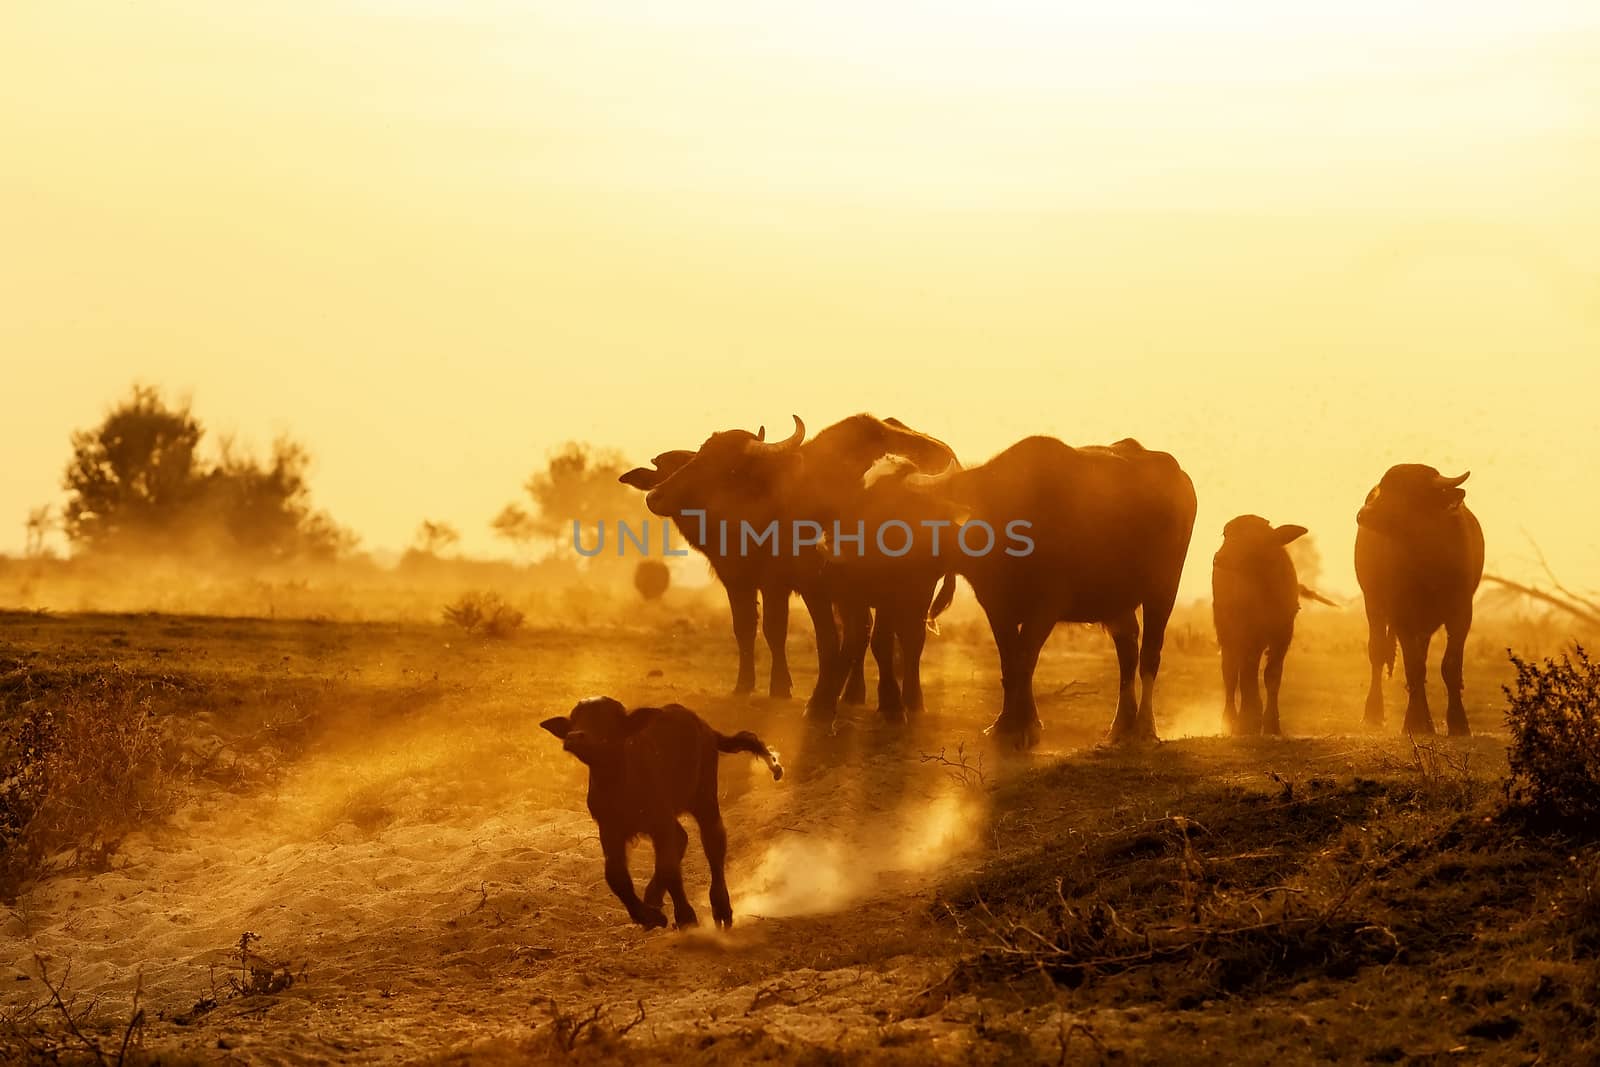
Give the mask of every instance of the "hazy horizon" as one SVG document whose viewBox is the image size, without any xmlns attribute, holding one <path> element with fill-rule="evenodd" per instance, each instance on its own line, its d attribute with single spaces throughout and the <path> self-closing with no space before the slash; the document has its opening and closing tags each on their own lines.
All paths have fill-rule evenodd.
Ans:
<svg viewBox="0 0 1600 1067">
<path fill-rule="evenodd" d="M 1196 11 L 1174 2 L 1074 13 L 1054 4 L 924 5 L 561 5 L 423 0 L 246 5 L 20 1 L 0 15 L 0 235 L 0 345 L 13 369 L 12 409 L 0 427 L 0 552 L 19 552 L 28 510 L 59 498 L 71 431 L 93 425 L 138 380 L 187 398 L 208 430 L 263 447 L 286 432 L 311 450 L 313 500 L 375 550 L 403 548 L 423 518 L 453 522 L 469 554 L 505 554 L 487 524 L 555 445 L 575 438 L 641 461 L 731 426 L 785 433 L 794 412 L 814 431 L 858 410 L 897 418 L 946 440 L 969 465 L 1034 432 L 1085 445 L 1131 436 L 1180 458 L 1201 500 L 1183 595 L 1204 595 L 1222 522 L 1244 511 L 1312 528 L 1331 591 L 1354 592 L 1350 547 L 1361 497 L 1392 462 L 1417 461 L 1473 476 L 1464 488 L 1487 533 L 1490 570 L 1535 575 L 1529 535 L 1569 585 L 1600 587 L 1600 511 L 1589 491 L 1600 357 L 1600 11 L 1588 5 L 1345 5 L 1313 15 L 1258 2 Z"/>
</svg>

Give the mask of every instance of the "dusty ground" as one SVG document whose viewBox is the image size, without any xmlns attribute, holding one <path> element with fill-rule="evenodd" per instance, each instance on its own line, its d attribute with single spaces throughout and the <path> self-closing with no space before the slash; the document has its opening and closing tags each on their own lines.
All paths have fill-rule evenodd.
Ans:
<svg viewBox="0 0 1600 1067">
<path fill-rule="evenodd" d="M 731 640 L 690 624 L 583 632 L 539 631 L 492 643 L 434 625 L 302 623 L 146 616 L 0 616 L 6 712 L 106 670 L 160 681 L 162 723 L 190 769 L 178 812 L 125 840 L 107 870 L 62 872 L 25 887 L 0 928 L 0 994 L 12 1016 L 43 996 L 36 955 L 67 988 L 87 1037 L 115 1050 L 139 987 L 144 1052 L 166 1061 L 269 1063 L 595 1059 L 827 1062 L 863 1055 L 901 1062 L 1159 1061 L 1450 1060 L 1584 1062 L 1593 1051 L 1595 975 L 1582 940 L 1594 854 L 1498 828 L 1491 780 L 1504 772 L 1499 686 L 1508 673 L 1490 638 L 1474 642 L 1468 668 L 1469 710 L 1480 735 L 1425 759 L 1405 739 L 1356 733 L 1366 676 L 1359 644 L 1311 639 L 1290 659 L 1283 718 L 1293 740 L 1216 739 L 1220 683 L 1204 641 L 1175 642 L 1162 673 L 1159 748 L 1098 750 L 1114 693 L 1114 659 L 1103 637 L 1062 629 L 1038 671 L 1045 746 L 1026 757 L 995 752 L 980 736 L 999 694 L 991 646 L 953 633 L 928 645 L 928 715 L 907 731 L 880 727 L 870 709 L 852 709 L 832 734 L 803 727 L 798 702 L 730 699 Z M 789 773 L 780 784 L 743 756 L 722 759 L 736 928 L 729 934 L 637 930 L 603 884 L 597 838 L 583 804 L 583 771 L 536 723 L 594 692 L 639 704 L 681 700 L 723 729 L 753 728 L 782 753 Z M 1219 923 L 1219 901 L 1263 915 L 1261 945 L 1251 922 L 1147 963 L 1081 965 L 1098 953 L 1015 950 L 1041 922 L 1068 925 L 1102 899 L 1148 940 Z M 252 956 L 295 976 L 277 992 L 232 996 L 243 933 Z M 799 688 L 809 683 L 809 638 L 791 635 Z M 692 837 L 687 884 L 703 900 L 705 864 Z M 1345 904 L 1325 883 L 1361 870 Z M 1292 899 L 1339 903 L 1294 917 Z M 641 882 L 650 862 L 644 845 L 633 862 Z"/>
</svg>

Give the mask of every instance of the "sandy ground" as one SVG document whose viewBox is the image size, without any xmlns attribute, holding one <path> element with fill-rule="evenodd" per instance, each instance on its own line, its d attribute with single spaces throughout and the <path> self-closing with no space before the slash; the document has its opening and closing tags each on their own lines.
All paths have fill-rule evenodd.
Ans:
<svg viewBox="0 0 1600 1067">
<path fill-rule="evenodd" d="M 1020 758 L 996 752 L 980 737 L 998 691 L 988 647 L 945 640 L 929 647 L 929 716 L 908 732 L 881 727 L 869 709 L 854 709 L 832 734 L 803 726 L 798 704 L 720 696 L 732 655 L 705 655 L 673 634 L 529 635 L 504 644 L 464 643 L 439 627 L 329 628 L 106 619 L 72 632 L 90 661 L 114 639 L 123 660 L 147 654 L 172 669 L 254 678 L 242 698 L 192 698 L 184 732 L 198 749 L 225 735 L 231 704 L 277 700 L 305 679 L 338 678 L 317 700 L 318 729 L 299 749 L 259 747 L 244 759 L 233 787 L 202 780 L 174 819 L 129 838 L 109 871 L 46 878 L 17 900 L 0 934 L 0 961 L 12 1006 L 40 994 L 35 954 L 80 998 L 99 997 L 91 1020 L 109 1032 L 126 1018 L 136 985 L 147 1013 L 145 1049 L 234 1063 L 396 1062 L 450 1056 L 484 1060 L 559 1053 L 560 1020 L 594 1019 L 627 1042 L 661 1043 L 731 1062 L 820 1050 L 869 1050 L 914 1061 L 1055 1057 L 1071 1013 L 957 998 L 930 1011 L 920 997 L 970 948 L 935 903 L 942 883 L 980 868 L 1008 831 L 988 808 L 994 784 L 1093 745 L 1108 719 L 1114 667 L 1109 648 L 1070 638 L 1048 652 L 1038 680 L 1048 732 L 1043 750 Z M 583 804 L 583 770 L 535 725 L 589 692 L 610 692 L 636 705 L 682 699 L 724 729 L 753 728 L 782 752 L 789 774 L 778 784 L 752 759 L 722 758 L 735 929 L 645 932 L 632 926 L 603 883 L 597 835 Z M 1169 655 L 1161 730 L 1169 737 L 1215 730 L 1216 697 L 1210 657 Z M 1364 681 L 1358 665 L 1284 710 L 1291 729 L 1313 733 L 1354 720 Z M 250 953 L 295 975 L 292 987 L 265 996 L 229 996 L 228 976 L 242 974 L 237 944 L 246 930 L 259 936 Z M 1062 810 L 1089 827 L 1111 819 L 1129 797 L 1062 797 Z M 696 902 L 705 900 L 706 868 L 692 828 L 686 881 Z M 1487 721 L 1496 665 L 1476 665 L 1474 710 Z M 67 639 L 45 623 L 18 638 L 41 654 Z M 1011 1015 L 1011 1037 L 984 1036 L 984 1015 Z M 649 845 L 637 846 L 633 866 L 641 885 L 649 870 Z M 1319 751 L 1340 758 L 1346 739 L 1324 735 Z M 1156 768 L 1181 740 L 1143 755 Z M 1307 663 L 1349 657 L 1340 650 L 1307 653 Z"/>
</svg>

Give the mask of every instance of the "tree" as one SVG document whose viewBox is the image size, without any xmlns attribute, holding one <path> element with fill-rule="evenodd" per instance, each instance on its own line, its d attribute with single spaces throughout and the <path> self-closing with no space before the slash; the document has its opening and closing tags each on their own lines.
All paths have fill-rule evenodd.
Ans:
<svg viewBox="0 0 1600 1067">
<path fill-rule="evenodd" d="M 637 528 L 645 518 L 637 492 L 618 482 L 628 465 L 619 453 L 611 450 L 597 450 L 581 442 L 568 442 L 551 451 L 545 469 L 530 476 L 524 487 L 535 509 L 531 514 L 515 504 L 509 505 L 493 523 L 498 533 L 503 519 L 510 530 L 530 541 L 537 537 L 553 537 L 559 555 L 570 549 L 573 521 L 581 523 L 591 539 L 596 525 L 602 522 L 614 528 L 616 521 L 625 520 Z"/>
<path fill-rule="evenodd" d="M 538 524 L 532 515 L 518 504 L 513 503 L 507 505 L 489 524 L 495 535 L 510 542 L 519 552 L 525 551 L 539 535 Z"/>
<path fill-rule="evenodd" d="M 26 536 L 24 553 L 26 558 L 37 559 L 45 557 L 48 553 L 45 542 L 50 530 L 56 525 L 52 506 L 47 504 L 31 510 L 25 523 Z"/>
<path fill-rule="evenodd" d="M 70 497 L 63 511 L 62 526 L 74 548 L 226 557 L 252 562 L 298 558 L 331 558 L 355 546 L 353 536 L 311 505 L 307 474 L 311 460 L 307 449 L 287 438 L 280 438 L 265 461 L 247 452 L 226 437 L 219 442 L 217 462 L 205 464 L 198 454 L 204 430 L 185 405 L 169 407 L 155 388 L 137 385 L 97 428 L 72 434 L 73 456 L 63 480 Z"/>
<path fill-rule="evenodd" d="M 460 542 L 460 534 L 450 523 L 424 520 L 420 525 L 413 539 L 414 550 L 420 554 L 437 557 L 444 551 Z"/>
<path fill-rule="evenodd" d="M 73 545 L 91 548 L 158 545 L 192 504 L 198 487 L 197 447 L 204 430 L 185 405 L 169 408 L 154 387 L 135 385 L 127 399 L 114 408 L 98 428 L 72 434 L 73 457 L 65 472 L 64 485 L 70 495 L 62 515 L 63 529 Z"/>
</svg>

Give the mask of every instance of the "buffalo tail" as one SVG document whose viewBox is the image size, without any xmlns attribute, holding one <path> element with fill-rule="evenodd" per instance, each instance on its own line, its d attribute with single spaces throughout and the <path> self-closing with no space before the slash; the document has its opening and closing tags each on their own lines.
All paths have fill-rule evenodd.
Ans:
<svg viewBox="0 0 1600 1067">
<path fill-rule="evenodd" d="M 783 772 L 777 753 L 771 750 L 751 731 L 740 731 L 730 736 L 716 733 L 717 751 L 724 753 L 746 752 L 756 756 L 767 764 L 775 780 L 781 780 Z"/>
</svg>

